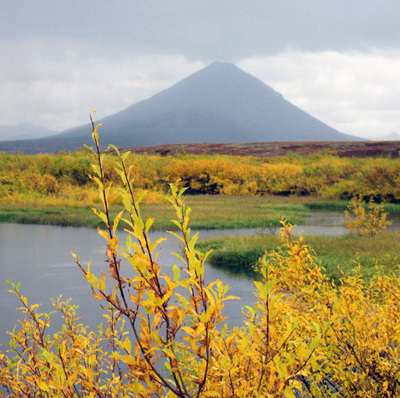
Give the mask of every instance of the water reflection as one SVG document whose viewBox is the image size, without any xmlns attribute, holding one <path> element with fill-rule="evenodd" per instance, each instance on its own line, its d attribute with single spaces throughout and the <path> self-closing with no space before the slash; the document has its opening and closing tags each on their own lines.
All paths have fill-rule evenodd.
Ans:
<svg viewBox="0 0 400 398">
<path fill-rule="evenodd" d="M 308 219 L 306 225 L 297 227 L 296 230 L 304 234 L 334 235 L 349 233 L 344 226 L 345 222 L 344 212 L 328 211 L 313 211 Z"/>
</svg>

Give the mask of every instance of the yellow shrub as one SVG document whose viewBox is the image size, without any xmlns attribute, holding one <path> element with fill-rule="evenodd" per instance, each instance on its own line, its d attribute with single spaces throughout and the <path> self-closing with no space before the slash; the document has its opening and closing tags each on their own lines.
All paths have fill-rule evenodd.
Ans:
<svg viewBox="0 0 400 398">
<path fill-rule="evenodd" d="M 43 182 L 44 190 L 45 188 L 45 193 L 55 193 L 59 192 L 60 187 L 58 182 L 54 176 L 47 174 L 45 174 L 42 178 Z"/>
<path fill-rule="evenodd" d="M 354 196 L 352 199 L 345 214 L 347 220 L 345 223 L 346 228 L 356 231 L 360 235 L 375 235 L 386 229 L 392 222 L 387 220 L 388 213 L 385 213 L 383 209 L 383 204 L 377 204 L 370 200 L 367 205 L 363 200 L 361 196 Z"/>
<path fill-rule="evenodd" d="M 264 164 L 260 166 L 259 183 L 260 191 L 264 193 L 275 194 L 290 194 L 296 189 L 296 179 L 302 170 L 302 166 L 288 163 L 280 163 L 278 164 Z"/>
</svg>

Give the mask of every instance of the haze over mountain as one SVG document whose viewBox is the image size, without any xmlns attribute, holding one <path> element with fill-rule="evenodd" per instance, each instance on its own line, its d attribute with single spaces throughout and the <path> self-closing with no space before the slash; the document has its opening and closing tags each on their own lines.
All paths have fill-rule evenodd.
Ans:
<svg viewBox="0 0 400 398">
<path fill-rule="evenodd" d="M 393 132 L 389 134 L 381 137 L 374 137 L 373 140 L 376 141 L 399 141 L 400 139 L 400 134 L 396 132 Z"/>
<path fill-rule="evenodd" d="M 23 123 L 16 125 L 0 125 L 0 141 L 13 140 L 19 140 L 34 139 L 46 137 L 54 135 L 58 133 L 57 131 L 48 129 L 44 127 L 31 124 L 32 123 Z"/>
<path fill-rule="evenodd" d="M 101 142 L 104 147 L 113 144 L 119 147 L 135 147 L 179 143 L 219 143 L 285 141 L 359 141 L 361 138 L 341 133 L 306 113 L 286 100 L 278 93 L 258 79 L 244 72 L 233 64 L 215 62 L 154 96 L 98 121 L 104 125 L 100 128 Z M 9 152 L 15 150 L 34 153 L 46 151 L 52 152 L 64 149 L 76 150 L 85 144 L 92 145 L 89 125 L 74 128 L 45 139 L 7 143 Z M 0 150 L 5 145 L 0 144 Z"/>
</svg>

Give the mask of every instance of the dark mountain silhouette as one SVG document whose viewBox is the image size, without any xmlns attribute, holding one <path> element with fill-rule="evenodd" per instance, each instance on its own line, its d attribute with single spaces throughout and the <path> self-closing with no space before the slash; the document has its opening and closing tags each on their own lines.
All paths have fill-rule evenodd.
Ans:
<svg viewBox="0 0 400 398">
<path fill-rule="evenodd" d="M 103 125 L 99 131 L 103 145 L 113 144 L 120 147 L 136 147 L 180 143 L 224 143 L 283 141 L 360 141 L 359 137 L 343 134 L 316 119 L 287 101 L 278 93 L 258 79 L 244 72 L 233 64 L 216 62 L 193 74 L 167 89 L 122 111 L 99 120 Z M 68 130 L 55 136 L 40 140 L 25 141 L 25 149 L 18 149 L 24 152 L 30 151 L 35 152 L 67 149 L 74 150 L 86 144 L 92 145 L 89 124 Z M 10 151 L 14 146 L 11 142 L 7 142 Z"/>
</svg>

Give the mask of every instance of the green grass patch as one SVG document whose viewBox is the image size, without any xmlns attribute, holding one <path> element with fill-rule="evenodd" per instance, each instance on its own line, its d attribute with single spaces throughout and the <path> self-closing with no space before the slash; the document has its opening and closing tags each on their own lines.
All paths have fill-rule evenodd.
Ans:
<svg viewBox="0 0 400 398">
<path fill-rule="evenodd" d="M 384 205 L 384 211 L 385 211 L 391 214 L 400 214 L 400 204 L 388 203 Z"/>
<path fill-rule="evenodd" d="M 305 205 L 308 209 L 316 211 L 345 211 L 350 203 L 347 201 L 311 201 L 313 202 L 309 202 L 305 203 Z"/>
<path fill-rule="evenodd" d="M 340 235 L 331 236 L 325 235 L 306 235 L 303 242 L 310 246 L 315 252 L 318 263 L 325 269 L 328 276 L 338 282 L 344 275 L 348 275 L 356 271 L 357 267 L 360 266 L 360 271 L 367 279 L 380 272 L 386 274 L 399 271 L 400 259 L 400 232 L 385 232 L 376 236 Z M 265 252 L 278 249 L 282 242 L 277 235 L 266 235 L 264 236 L 234 236 L 211 239 L 200 242 L 198 248 L 203 251 L 214 250 L 209 257 L 209 261 L 212 265 L 229 268 L 240 269 L 251 269 Z"/>
<path fill-rule="evenodd" d="M 315 201 L 309 201 L 304 203 L 304 206 L 308 209 L 314 211 L 343 211 L 347 210 L 347 208 L 350 202 L 348 201 L 331 201 L 329 200 L 325 201 L 321 201 L 317 200 Z M 393 214 L 400 214 L 400 204 L 394 203 L 385 203 L 384 206 L 384 211 Z"/>
<path fill-rule="evenodd" d="M 212 250 L 212 253 L 209 255 L 208 260 L 212 265 L 228 268 L 245 269 L 250 269 L 255 265 L 256 265 L 259 259 L 265 252 L 265 250 L 272 250 L 278 247 L 279 243 L 279 237 L 275 235 L 268 235 L 268 237 L 252 236 L 229 236 L 204 240 L 199 241 L 197 245 L 198 249 L 204 252 Z"/>
<path fill-rule="evenodd" d="M 81 207 L 77 208 L 71 207 L 54 207 L 48 208 L 33 206 L 26 206 L 9 205 L 0 207 L 0 222 L 28 224 L 35 224 L 79 227 L 80 226 L 91 227 L 95 228 L 102 225 L 98 218 L 90 208 Z"/>
<path fill-rule="evenodd" d="M 306 243 L 314 249 L 321 264 L 326 270 L 328 276 L 338 281 L 345 274 L 347 275 L 353 272 L 359 265 L 362 273 L 367 279 L 380 272 L 385 274 L 389 274 L 393 272 L 399 272 L 400 260 L 400 232 L 384 232 L 375 236 L 342 235 L 332 236 L 309 236 L 305 238 Z"/>
<path fill-rule="evenodd" d="M 303 203 L 296 202 L 295 198 L 260 197 L 248 196 L 197 195 L 185 197 L 187 205 L 193 209 L 191 216 L 191 229 L 252 228 L 259 228 L 264 226 L 266 219 L 276 225 L 280 225 L 280 219 L 284 218 L 295 224 L 299 224 L 304 222 L 309 212 Z"/>
<path fill-rule="evenodd" d="M 226 229 L 249 228 L 261 228 L 266 224 L 279 225 L 279 219 L 284 218 L 294 224 L 300 224 L 304 222 L 309 212 L 305 205 L 294 198 L 208 195 L 186 196 L 186 204 L 193 209 L 190 225 L 192 229 Z M 89 207 L 42 207 L 34 205 L 8 205 L 0 205 L 0 222 L 39 224 L 94 227 L 102 225 L 98 218 Z M 144 218 L 155 217 L 154 229 L 161 230 L 175 228 L 171 222 L 176 216 L 170 204 L 166 202 L 161 204 L 141 204 L 141 210 Z M 111 206 L 111 214 L 114 215 L 123 208 L 119 206 Z"/>
</svg>

